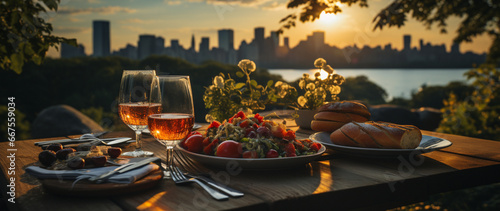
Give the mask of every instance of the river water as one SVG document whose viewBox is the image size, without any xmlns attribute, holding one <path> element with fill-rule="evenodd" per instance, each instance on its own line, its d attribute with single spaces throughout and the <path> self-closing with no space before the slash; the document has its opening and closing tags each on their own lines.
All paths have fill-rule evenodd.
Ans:
<svg viewBox="0 0 500 211">
<path fill-rule="evenodd" d="M 446 85 L 452 81 L 462 81 L 467 82 L 467 79 L 462 75 L 470 69 L 463 68 L 461 69 L 335 69 L 337 73 L 345 77 L 355 77 L 361 75 L 367 76 L 369 80 L 375 83 L 387 91 L 389 100 L 395 97 L 411 98 L 411 92 L 417 92 L 422 85 Z M 286 81 L 291 82 L 301 78 L 304 73 L 308 73 L 312 76 L 318 69 L 269 69 L 269 73 L 281 75 Z"/>
</svg>

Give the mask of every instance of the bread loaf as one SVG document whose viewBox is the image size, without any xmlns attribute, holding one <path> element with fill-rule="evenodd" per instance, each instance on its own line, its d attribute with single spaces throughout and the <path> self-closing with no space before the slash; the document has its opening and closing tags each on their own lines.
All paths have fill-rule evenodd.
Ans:
<svg viewBox="0 0 500 211">
<path fill-rule="evenodd" d="M 370 122 L 372 121 L 363 123 L 353 122 L 346 124 L 339 129 L 330 134 L 330 138 L 333 143 L 339 145 L 359 147 L 393 149 L 415 149 L 420 143 L 422 136 L 420 129 L 415 126 L 409 125 L 402 125 L 380 122 Z"/>
<path fill-rule="evenodd" d="M 339 102 L 329 103 L 324 105 L 319 108 L 319 112 L 315 114 L 314 119 L 311 123 L 311 129 L 317 131 L 332 132 L 336 130 L 346 124 L 352 121 L 359 122 L 363 122 L 368 121 L 371 115 L 369 111 L 366 106 L 360 103 L 352 101 L 343 101 Z"/>
</svg>

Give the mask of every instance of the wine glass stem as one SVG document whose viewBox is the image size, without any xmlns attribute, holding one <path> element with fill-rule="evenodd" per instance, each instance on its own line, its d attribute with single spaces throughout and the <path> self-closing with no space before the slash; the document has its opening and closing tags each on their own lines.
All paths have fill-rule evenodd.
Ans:
<svg viewBox="0 0 500 211">
<path fill-rule="evenodd" d="M 166 163 L 168 167 L 174 166 L 173 165 L 173 146 L 171 145 L 167 145 L 166 148 Z"/>
<path fill-rule="evenodd" d="M 141 130 L 137 130 L 135 131 L 136 137 L 136 150 L 138 151 L 142 150 L 142 142 L 141 138 L 142 132 Z"/>
</svg>

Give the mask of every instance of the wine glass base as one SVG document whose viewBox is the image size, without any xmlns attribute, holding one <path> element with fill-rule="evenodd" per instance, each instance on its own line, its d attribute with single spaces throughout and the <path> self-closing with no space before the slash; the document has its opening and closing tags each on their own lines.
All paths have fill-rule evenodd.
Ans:
<svg viewBox="0 0 500 211">
<path fill-rule="evenodd" d="M 133 151 L 122 153 L 123 156 L 138 157 L 152 157 L 154 155 L 153 152 L 138 150 L 134 151 Z"/>
</svg>

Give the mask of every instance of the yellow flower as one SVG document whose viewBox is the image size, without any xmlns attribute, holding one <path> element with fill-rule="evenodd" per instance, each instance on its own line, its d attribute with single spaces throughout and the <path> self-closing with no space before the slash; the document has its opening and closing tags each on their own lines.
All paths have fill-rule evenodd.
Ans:
<svg viewBox="0 0 500 211">
<path fill-rule="evenodd" d="M 302 107 L 307 103 L 307 100 L 303 97 L 305 96 L 299 96 L 297 100 L 298 104 Z"/>
<path fill-rule="evenodd" d="M 320 78 L 321 74 L 319 71 L 317 72 L 316 72 L 314 76 L 316 77 L 314 78 Z"/>
<path fill-rule="evenodd" d="M 306 85 L 306 81 L 302 79 L 301 79 L 299 83 L 299 87 L 300 89 L 304 89 L 304 88 Z"/>
<path fill-rule="evenodd" d="M 314 83 L 309 83 L 308 85 L 307 83 L 306 89 L 310 90 L 314 90 L 316 86 L 315 85 Z"/>
<path fill-rule="evenodd" d="M 322 58 L 319 58 L 314 61 L 314 66 L 321 69 L 322 68 L 326 65 L 326 60 Z"/>
<path fill-rule="evenodd" d="M 284 83 L 281 81 L 277 81 L 275 85 L 275 87 L 278 87 L 282 85 Z"/>
<path fill-rule="evenodd" d="M 214 79 L 213 84 L 218 88 L 223 89 L 224 87 L 224 79 L 220 76 L 216 76 Z"/>
<path fill-rule="evenodd" d="M 303 76 L 305 78 L 309 78 L 310 76 L 308 73 L 304 73 Z"/>
<path fill-rule="evenodd" d="M 336 71 L 329 65 L 326 65 L 323 69 L 330 74 L 332 74 Z"/>
<path fill-rule="evenodd" d="M 216 120 L 215 119 L 212 115 L 208 114 L 205 116 L 205 120 L 208 122 L 212 122 Z"/>
<path fill-rule="evenodd" d="M 334 86 L 330 87 L 330 90 L 329 90 L 331 94 L 336 95 L 340 93 L 341 92 L 341 88 L 338 86 Z"/>
<path fill-rule="evenodd" d="M 254 62 L 250 60 L 246 59 L 244 59 L 240 61 L 238 65 L 243 71 L 254 72 L 256 70 L 256 66 Z"/>
</svg>

